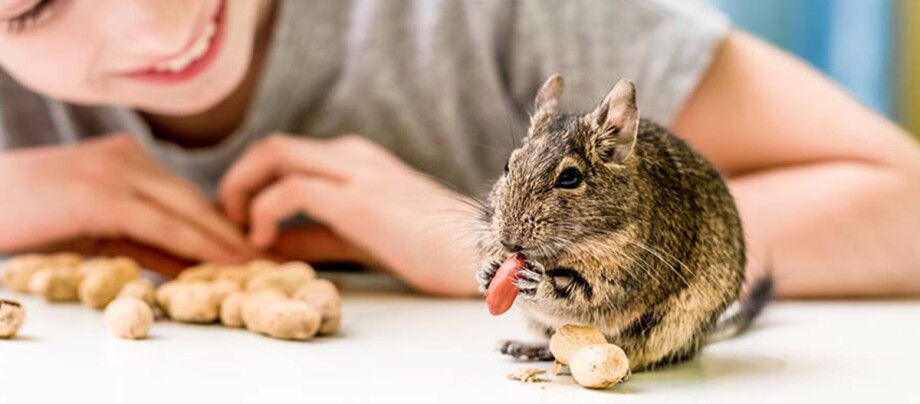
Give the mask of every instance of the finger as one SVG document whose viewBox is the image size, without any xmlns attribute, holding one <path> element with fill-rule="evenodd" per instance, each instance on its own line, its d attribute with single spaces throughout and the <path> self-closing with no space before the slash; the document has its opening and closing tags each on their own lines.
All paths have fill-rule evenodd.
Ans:
<svg viewBox="0 0 920 404">
<path fill-rule="evenodd" d="M 314 177 L 295 175 L 290 175 L 262 190 L 253 200 L 250 210 L 251 221 L 250 226 L 250 239 L 257 247 L 266 248 L 275 241 L 278 231 L 277 227 L 279 222 L 297 213 L 303 213 L 312 218 L 327 224 L 332 222 L 348 204 L 347 198 L 343 197 L 342 185 L 326 180 Z"/>
<path fill-rule="evenodd" d="M 239 161 L 233 165 L 223 179 L 219 191 L 219 200 L 226 214 L 237 224 L 247 224 L 248 206 L 251 198 L 262 188 L 288 173 L 310 174 L 342 181 L 348 178 L 352 168 L 348 159 L 343 157 L 338 149 L 330 146 L 327 142 L 302 138 L 294 139 L 284 136 L 274 135 L 258 143 L 246 151 Z"/>
<path fill-rule="evenodd" d="M 198 261 L 233 262 L 239 262 L 238 257 L 211 236 L 190 223 L 170 214 L 155 204 L 139 199 L 126 201 L 122 209 L 126 210 L 117 217 L 128 218 L 116 224 L 118 233 L 141 243 L 146 244 L 182 258 Z"/>
<path fill-rule="evenodd" d="M 376 266 L 376 260 L 368 253 L 342 238 L 325 226 L 316 225 L 312 226 L 290 229 L 286 229 L 280 232 L 276 240 L 270 247 L 271 252 L 289 259 L 295 259 L 313 263 L 336 262 L 350 262 L 363 264 L 369 266 Z"/>
<path fill-rule="evenodd" d="M 137 191 L 145 198 L 152 201 L 174 215 L 200 228 L 226 247 L 237 254 L 243 259 L 253 258 L 256 254 L 256 250 L 248 241 L 238 228 L 221 216 L 198 189 L 178 178 L 172 177 L 171 174 L 161 174 L 147 175 L 135 182 Z"/>
</svg>

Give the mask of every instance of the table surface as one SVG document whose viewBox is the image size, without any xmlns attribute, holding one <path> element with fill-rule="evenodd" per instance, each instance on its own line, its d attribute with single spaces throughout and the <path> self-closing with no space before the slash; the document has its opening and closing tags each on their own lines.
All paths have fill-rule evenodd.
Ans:
<svg viewBox="0 0 920 404">
<path fill-rule="evenodd" d="M 17 339 L 0 341 L 0 403 L 92 402 L 101 403 L 240 402 L 426 402 L 679 403 L 920 402 L 920 351 L 920 301 L 808 302 L 772 304 L 748 334 L 709 346 L 694 360 L 665 370 L 635 375 L 626 383 L 604 391 L 587 390 L 575 385 L 570 376 L 555 376 L 548 383 L 524 384 L 506 379 L 507 374 L 523 367 L 551 368 L 549 363 L 521 363 L 494 352 L 495 342 L 505 338 L 529 338 L 520 315 L 514 309 L 503 317 L 491 317 L 482 301 L 433 299 L 396 291 L 368 291 L 346 287 L 342 335 L 305 342 L 278 341 L 237 329 L 158 322 L 153 326 L 149 340 L 123 341 L 108 334 L 101 313 L 75 304 L 49 304 L 38 298 L 0 291 L 0 297 L 14 297 L 26 306 L 28 319 Z"/>
</svg>

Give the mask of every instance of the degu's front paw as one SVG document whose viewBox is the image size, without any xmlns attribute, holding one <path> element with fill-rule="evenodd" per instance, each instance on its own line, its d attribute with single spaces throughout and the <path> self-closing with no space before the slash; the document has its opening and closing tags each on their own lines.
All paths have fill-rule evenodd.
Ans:
<svg viewBox="0 0 920 404">
<path fill-rule="evenodd" d="M 486 293 L 490 284 L 501 264 L 499 261 L 493 260 L 488 260 L 482 264 L 476 275 L 477 281 L 479 284 L 479 291 L 484 294 Z"/>
<path fill-rule="evenodd" d="M 545 269 L 541 263 L 529 260 L 525 260 L 525 266 L 518 271 L 515 283 L 521 294 L 527 297 L 534 297 L 536 294 L 540 284 L 545 279 Z"/>
<path fill-rule="evenodd" d="M 498 343 L 497 350 L 503 354 L 510 356 L 523 361 L 550 361 L 554 359 L 553 355 L 550 350 L 548 343 L 529 343 L 512 340 L 503 340 Z"/>
</svg>

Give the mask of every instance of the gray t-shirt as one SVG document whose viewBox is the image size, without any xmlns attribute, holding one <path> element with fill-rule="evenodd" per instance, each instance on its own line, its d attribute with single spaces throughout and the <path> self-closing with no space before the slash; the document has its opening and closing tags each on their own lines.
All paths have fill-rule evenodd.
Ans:
<svg viewBox="0 0 920 404">
<path fill-rule="evenodd" d="M 154 138 L 138 113 L 126 108 L 78 106 L 41 97 L 22 88 L 0 71 L 0 149 L 67 143 L 115 132 L 130 132 L 167 168 L 194 182 L 212 196 L 224 172 L 251 142 L 276 131 L 325 139 L 350 132 L 367 136 L 392 151 L 409 164 L 473 194 L 482 190 L 500 171 L 513 143 L 525 131 L 534 96 L 541 83 L 554 72 L 563 73 L 567 83 L 562 108 L 574 111 L 590 111 L 619 78 L 630 78 L 637 83 L 642 115 L 669 124 L 706 69 L 717 46 L 729 28 L 726 18 L 696 2 L 685 0 L 280 0 L 272 41 L 257 92 L 241 128 L 214 147 L 188 149 Z"/>
</svg>

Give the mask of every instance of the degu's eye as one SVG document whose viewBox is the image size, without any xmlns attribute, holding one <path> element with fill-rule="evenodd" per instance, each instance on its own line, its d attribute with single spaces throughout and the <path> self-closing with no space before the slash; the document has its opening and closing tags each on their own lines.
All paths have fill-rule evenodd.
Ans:
<svg viewBox="0 0 920 404">
<path fill-rule="evenodd" d="M 506 176 L 509 172 L 509 163 L 507 162 L 505 163 L 503 171 Z"/>
<path fill-rule="evenodd" d="M 578 168 L 572 167 L 566 167 L 558 176 L 555 183 L 555 187 L 566 189 L 573 189 L 578 187 L 582 182 L 584 177 L 582 173 Z"/>
</svg>

